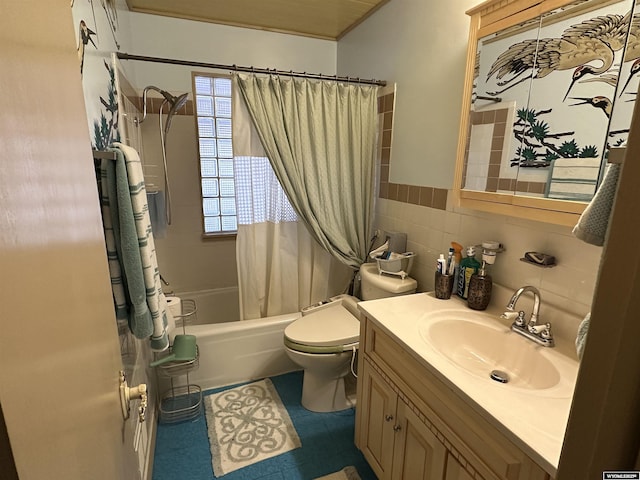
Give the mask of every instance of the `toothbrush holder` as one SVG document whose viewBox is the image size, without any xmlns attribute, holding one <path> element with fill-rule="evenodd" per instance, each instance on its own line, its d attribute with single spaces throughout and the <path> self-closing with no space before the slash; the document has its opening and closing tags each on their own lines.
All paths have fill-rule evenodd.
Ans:
<svg viewBox="0 0 640 480">
<path fill-rule="evenodd" d="M 453 289 L 454 283 L 454 274 L 443 274 L 436 271 L 435 274 L 435 294 L 436 298 L 441 299 L 450 299 Z"/>
</svg>

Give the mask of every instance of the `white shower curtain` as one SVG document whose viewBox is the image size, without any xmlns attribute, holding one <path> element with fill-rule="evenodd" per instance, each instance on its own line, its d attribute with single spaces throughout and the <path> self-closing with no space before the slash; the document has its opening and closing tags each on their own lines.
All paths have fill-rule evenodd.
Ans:
<svg viewBox="0 0 640 480">
<path fill-rule="evenodd" d="M 335 259 L 317 243 L 297 217 L 274 173 L 255 130 L 245 105 L 236 88 L 234 88 L 233 122 L 234 158 L 238 220 L 238 230 L 236 244 L 241 320 L 253 319 L 298 311 L 305 306 L 346 291 L 352 275 L 352 270 Z"/>
</svg>

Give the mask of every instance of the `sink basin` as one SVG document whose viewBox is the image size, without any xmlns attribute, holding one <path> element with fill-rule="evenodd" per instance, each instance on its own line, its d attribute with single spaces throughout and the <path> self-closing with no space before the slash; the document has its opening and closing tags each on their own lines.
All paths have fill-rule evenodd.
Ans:
<svg viewBox="0 0 640 480">
<path fill-rule="evenodd" d="M 449 311 L 427 314 L 419 324 L 421 338 L 457 367 L 473 375 L 484 378 L 490 382 L 494 380 L 512 387 L 531 390 L 541 390 L 553 388 L 560 382 L 561 376 L 558 370 L 546 356 L 543 350 L 548 347 L 541 347 L 513 332 L 508 328 L 489 316 L 467 311 Z"/>
</svg>

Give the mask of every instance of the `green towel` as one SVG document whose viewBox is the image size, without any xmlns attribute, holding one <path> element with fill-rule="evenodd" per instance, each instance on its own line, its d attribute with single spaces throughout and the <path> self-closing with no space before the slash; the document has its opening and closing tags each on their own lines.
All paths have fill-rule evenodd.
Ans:
<svg viewBox="0 0 640 480">
<path fill-rule="evenodd" d="M 590 313 L 586 315 L 586 316 L 580 324 L 579 326 L 577 335 L 575 343 L 578 357 L 581 359 L 583 354 L 585 344 L 590 323 Z"/>
<path fill-rule="evenodd" d="M 127 287 L 132 308 L 129 313 L 129 326 L 134 335 L 138 338 L 148 338 L 153 332 L 152 316 L 147 304 L 147 293 L 144 278 L 143 267 L 135 221 L 124 154 L 121 150 L 116 149 L 115 171 L 116 195 L 119 231 L 118 237 L 122 256 L 122 265 L 126 278 Z"/>
<path fill-rule="evenodd" d="M 609 221 L 615 198 L 621 166 L 617 164 L 610 164 L 607 169 L 602 182 L 592 200 L 586 208 L 580 218 L 573 230 L 573 234 L 584 242 L 598 246 L 602 246 L 604 243 Z"/>
</svg>

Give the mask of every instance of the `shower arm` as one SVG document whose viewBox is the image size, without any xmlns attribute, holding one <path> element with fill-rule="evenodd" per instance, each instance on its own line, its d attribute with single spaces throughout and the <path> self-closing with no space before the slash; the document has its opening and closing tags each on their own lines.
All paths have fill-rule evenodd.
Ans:
<svg viewBox="0 0 640 480">
<path fill-rule="evenodd" d="M 186 103 L 188 95 L 187 92 L 177 97 L 164 90 L 152 85 L 150 85 L 144 88 L 142 101 L 143 103 L 143 116 L 141 120 L 136 117 L 135 121 L 136 125 L 140 124 L 146 119 L 147 113 L 147 95 L 149 90 L 154 90 L 161 94 L 164 98 L 163 105 L 166 103 L 170 103 L 170 108 L 167 117 L 167 122 L 165 130 L 165 136 L 168 130 L 171 120 L 171 118 L 176 112 L 180 108 Z"/>
<path fill-rule="evenodd" d="M 164 99 L 163 104 L 169 101 L 167 98 L 168 92 L 165 91 L 155 86 L 151 85 L 144 88 L 143 93 L 142 99 L 143 107 L 143 113 L 142 120 L 136 117 L 135 120 L 136 125 L 141 124 L 146 119 L 147 113 L 147 94 L 150 89 L 154 90 L 163 95 Z"/>
</svg>

